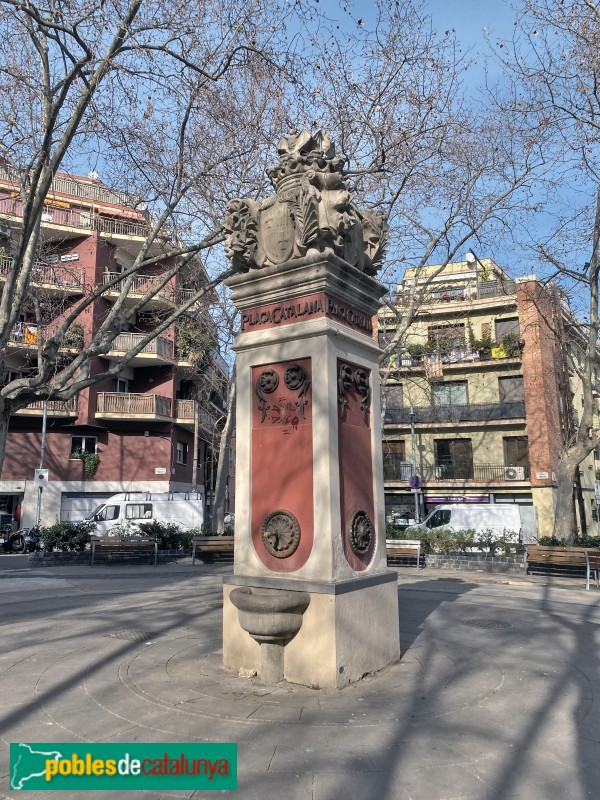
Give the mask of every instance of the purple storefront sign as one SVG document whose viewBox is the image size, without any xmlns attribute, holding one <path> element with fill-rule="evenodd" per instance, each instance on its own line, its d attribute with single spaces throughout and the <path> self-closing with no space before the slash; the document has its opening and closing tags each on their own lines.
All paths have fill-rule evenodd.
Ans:
<svg viewBox="0 0 600 800">
<path fill-rule="evenodd" d="M 489 495 L 483 495 L 481 496 L 426 496 L 424 499 L 425 502 L 430 504 L 453 503 L 489 503 Z"/>
</svg>

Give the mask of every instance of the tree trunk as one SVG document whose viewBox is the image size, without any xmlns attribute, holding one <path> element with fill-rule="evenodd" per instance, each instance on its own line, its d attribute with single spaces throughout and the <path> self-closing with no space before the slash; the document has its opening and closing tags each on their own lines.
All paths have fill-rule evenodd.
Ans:
<svg viewBox="0 0 600 800">
<path fill-rule="evenodd" d="M 574 541 L 576 530 L 576 524 L 574 498 L 573 492 L 576 472 L 580 463 L 576 456 L 571 456 L 566 452 L 560 457 L 558 468 L 558 477 L 557 500 L 555 511 L 553 536 L 562 541 L 567 545 L 571 545 Z"/>
<path fill-rule="evenodd" d="M 231 438 L 235 428 L 236 406 L 236 380 L 234 371 L 231 381 L 228 400 L 229 412 L 220 439 L 219 456 L 213 506 L 212 523 L 213 530 L 219 534 L 224 534 L 224 510 L 228 475 L 229 471 L 229 453 Z"/>
<path fill-rule="evenodd" d="M 11 413 L 10 408 L 0 396 L 0 473 L 1 475 L 3 465 L 9 425 Z"/>
</svg>

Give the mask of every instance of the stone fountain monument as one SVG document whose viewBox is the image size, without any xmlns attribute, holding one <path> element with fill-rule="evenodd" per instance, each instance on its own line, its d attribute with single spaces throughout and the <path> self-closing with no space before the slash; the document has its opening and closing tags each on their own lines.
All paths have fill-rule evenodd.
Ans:
<svg viewBox="0 0 600 800">
<path fill-rule="evenodd" d="M 228 236 L 225 248 L 235 273 L 227 282 L 243 322 L 234 348 L 237 354 L 236 512 L 234 575 L 224 580 L 223 665 L 231 670 L 256 670 L 264 683 L 275 683 L 282 679 L 318 688 L 340 688 L 399 659 L 397 576 L 386 565 L 378 357 L 380 350 L 373 338 L 372 320 L 387 289 L 374 279 L 385 252 L 386 226 L 380 214 L 355 207 L 343 175 L 344 159 L 337 157 L 327 134 L 303 131 L 279 140 L 279 165 L 267 170 L 276 194 L 261 203 L 245 198 L 229 202 L 225 224 Z"/>
</svg>

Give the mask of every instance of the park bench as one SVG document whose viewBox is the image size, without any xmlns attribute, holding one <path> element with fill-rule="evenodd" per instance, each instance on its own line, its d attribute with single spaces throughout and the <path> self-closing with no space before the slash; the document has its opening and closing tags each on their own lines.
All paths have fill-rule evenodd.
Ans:
<svg viewBox="0 0 600 800">
<path fill-rule="evenodd" d="M 234 549 L 234 535 L 214 535 L 210 536 L 194 537 L 192 541 L 192 565 L 194 565 L 197 553 L 211 558 L 215 555 L 233 555 Z"/>
<path fill-rule="evenodd" d="M 414 560 L 417 568 L 421 567 L 421 542 L 418 540 L 404 540 L 386 539 L 386 553 L 388 565 L 391 560 L 401 558 L 404 563 L 407 559 Z"/>
<path fill-rule="evenodd" d="M 157 565 L 158 545 L 155 539 L 136 537 L 119 538 L 115 537 L 107 537 L 100 539 L 92 539 L 91 544 L 91 555 L 90 566 L 93 566 L 96 555 L 105 554 L 109 556 L 117 555 L 121 559 L 127 556 L 140 556 L 149 554 L 154 556 L 153 561 L 154 565 Z"/>
<path fill-rule="evenodd" d="M 586 589 L 590 589 L 590 576 L 594 577 L 596 586 L 600 588 L 600 550 L 596 548 L 527 545 L 524 558 L 526 574 L 537 572 L 550 573 L 556 575 L 570 576 L 586 573 Z"/>
</svg>

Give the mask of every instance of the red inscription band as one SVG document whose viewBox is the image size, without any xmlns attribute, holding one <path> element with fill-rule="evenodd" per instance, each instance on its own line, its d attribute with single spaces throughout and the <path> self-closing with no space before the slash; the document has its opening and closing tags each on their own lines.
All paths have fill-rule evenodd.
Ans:
<svg viewBox="0 0 600 800">
<path fill-rule="evenodd" d="M 327 317 L 342 323 L 355 330 L 360 331 L 371 337 L 373 332 L 372 321 L 370 316 L 345 303 L 322 292 L 288 301 L 280 302 L 245 310 L 242 314 L 242 332 L 274 328 L 279 326 L 323 317 Z"/>
</svg>

